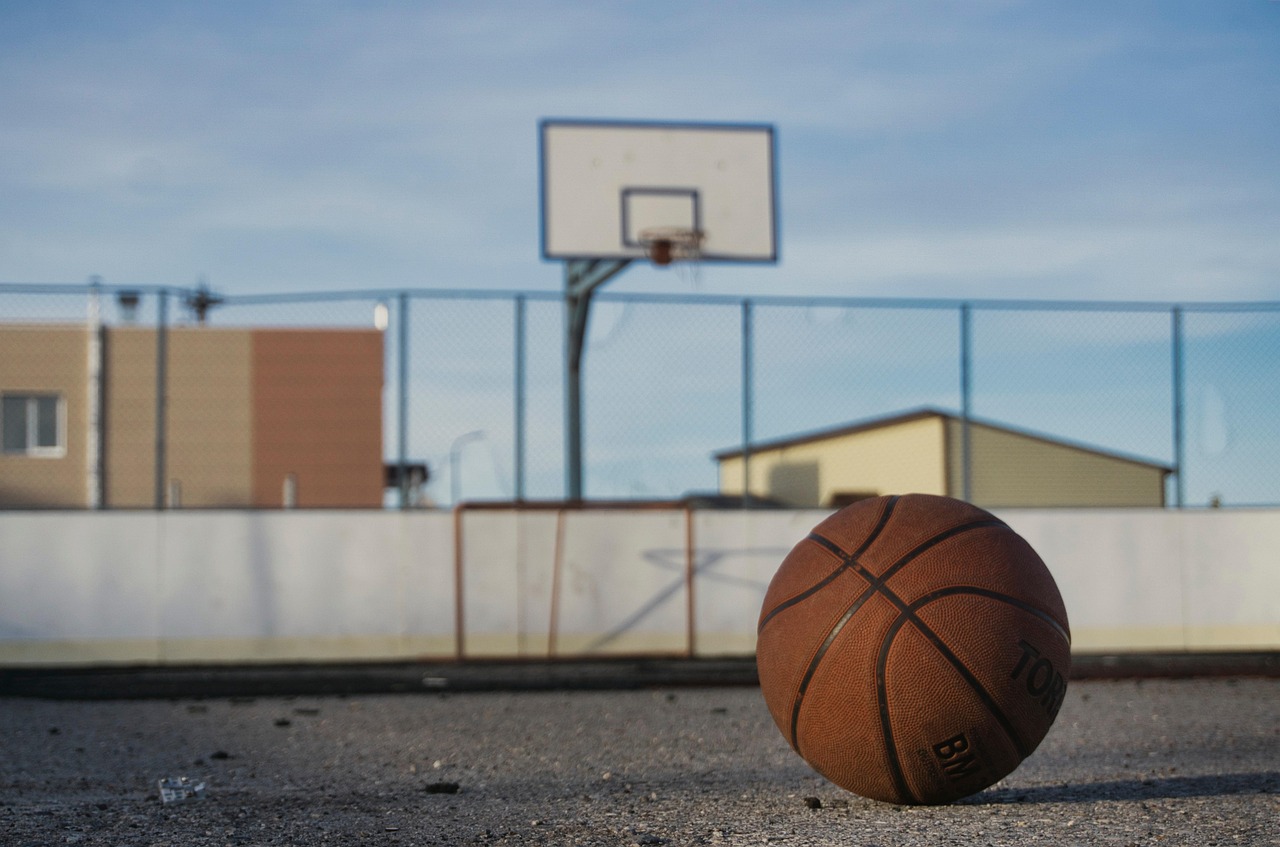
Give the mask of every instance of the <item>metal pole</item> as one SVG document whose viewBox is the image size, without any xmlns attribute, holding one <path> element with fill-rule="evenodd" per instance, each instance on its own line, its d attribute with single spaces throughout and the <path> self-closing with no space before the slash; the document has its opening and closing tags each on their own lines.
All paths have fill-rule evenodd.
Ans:
<svg viewBox="0 0 1280 847">
<path fill-rule="evenodd" d="M 159 511 L 166 508 L 166 482 L 167 470 L 166 466 L 167 440 L 166 424 L 167 394 L 167 336 L 168 290 L 160 289 L 158 293 L 158 308 L 156 346 L 156 403 L 154 481 L 154 508 Z"/>
<path fill-rule="evenodd" d="M 590 292 L 579 298 L 571 293 L 566 296 L 566 322 L 568 329 L 566 336 L 565 434 L 566 442 L 566 499 L 576 502 L 582 500 L 582 408 L 580 392 L 581 384 L 581 357 Z M 582 329 L 577 328 L 580 315 Z"/>
<path fill-rule="evenodd" d="M 408 348 L 409 302 L 407 292 L 401 291 L 398 296 L 397 366 L 398 392 L 397 404 L 398 468 L 399 505 L 401 510 L 407 510 L 410 505 L 409 478 L 407 453 L 408 403 Z"/>
<path fill-rule="evenodd" d="M 514 379 L 515 383 L 514 438 L 514 499 L 518 502 L 525 500 L 525 398 L 526 382 L 525 367 L 526 329 L 526 298 L 520 294 L 515 301 L 515 322 Z"/>
<path fill-rule="evenodd" d="M 753 438 L 753 416 L 754 408 L 753 385 L 753 323 L 752 304 L 750 300 L 743 300 L 742 305 L 742 425 L 743 451 L 742 463 L 743 493 L 742 508 L 749 508 L 751 504 L 751 490 L 750 461 Z"/>
<path fill-rule="evenodd" d="M 101 310 L 101 277 L 93 276 L 90 281 L 87 328 L 88 356 L 86 443 L 86 506 L 90 509 L 102 509 L 105 501 L 104 470 L 103 466 L 104 444 L 103 421 L 104 327 Z"/>
<path fill-rule="evenodd" d="M 583 497 L 581 367 L 591 300 L 594 291 L 624 269 L 630 260 L 573 260 L 566 262 L 565 271 L 566 334 L 565 363 L 565 375 L 566 498 L 571 501 L 581 501 Z"/>
<path fill-rule="evenodd" d="M 972 339 L 971 328 L 971 310 L 968 302 L 960 305 L 960 380 L 961 402 L 961 451 L 962 499 L 972 503 L 972 460 L 970 422 L 971 412 Z"/>
<path fill-rule="evenodd" d="M 1183 334 L 1183 313 L 1180 307 L 1174 306 L 1171 315 L 1172 365 L 1172 424 L 1175 485 L 1174 490 L 1174 507 L 1183 509 L 1185 492 L 1183 471 L 1184 463 L 1184 411 Z"/>
</svg>

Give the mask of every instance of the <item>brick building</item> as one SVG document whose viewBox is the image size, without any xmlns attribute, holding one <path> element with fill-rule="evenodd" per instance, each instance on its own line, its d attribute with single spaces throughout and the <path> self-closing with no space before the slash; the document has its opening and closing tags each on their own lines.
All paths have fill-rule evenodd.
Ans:
<svg viewBox="0 0 1280 847">
<path fill-rule="evenodd" d="M 157 508 L 381 507 L 383 492 L 382 431 L 383 333 L 370 329 L 259 329 L 188 326 L 157 329 L 131 326 L 94 328 L 88 325 L 12 324 L 0 326 L 0 508 Z M 166 354 L 159 372 L 161 343 Z"/>
</svg>

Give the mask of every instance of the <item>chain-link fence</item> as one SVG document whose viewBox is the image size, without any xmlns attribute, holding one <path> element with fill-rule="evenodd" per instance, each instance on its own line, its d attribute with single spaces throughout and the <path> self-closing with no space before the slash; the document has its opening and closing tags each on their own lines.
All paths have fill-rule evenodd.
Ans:
<svg viewBox="0 0 1280 847">
<path fill-rule="evenodd" d="M 417 507 L 480 499 L 559 499 L 566 496 L 566 324 L 564 299 L 553 293 L 407 290 L 213 297 L 207 291 L 152 287 L 0 285 L 1 508 L 142 508 Z M 991 432 L 1007 439 L 1005 476 L 1032 478 L 1070 453 L 1142 468 L 1159 480 L 1158 506 L 1280 505 L 1280 304 L 1134 304 L 626 295 L 603 292 L 592 303 L 581 372 L 582 492 L 589 499 L 663 499 L 742 492 L 724 487 L 726 461 L 765 463 L 799 446 L 933 416 L 951 425 L 941 471 L 950 492 L 983 502 L 982 473 L 995 454 L 978 449 Z M 1031 442 L 1059 449 L 1053 455 L 1017 452 Z M 757 498 L 774 494 L 767 482 L 750 484 Z"/>
</svg>

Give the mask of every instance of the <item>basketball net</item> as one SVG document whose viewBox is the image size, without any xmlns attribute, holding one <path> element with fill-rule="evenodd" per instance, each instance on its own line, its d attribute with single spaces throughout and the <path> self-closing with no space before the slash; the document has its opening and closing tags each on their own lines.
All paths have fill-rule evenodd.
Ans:
<svg viewBox="0 0 1280 847">
<path fill-rule="evenodd" d="M 654 227 L 643 230 L 639 233 L 639 241 L 646 249 L 651 262 L 657 267 L 664 268 L 674 264 L 678 275 L 684 283 L 696 288 L 701 283 L 701 246 L 706 234 L 696 229 L 677 227 Z"/>
</svg>

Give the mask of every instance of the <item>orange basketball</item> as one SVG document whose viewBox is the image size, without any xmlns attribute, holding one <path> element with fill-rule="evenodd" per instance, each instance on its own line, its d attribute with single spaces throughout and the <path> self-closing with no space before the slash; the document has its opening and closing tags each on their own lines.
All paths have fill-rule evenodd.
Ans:
<svg viewBox="0 0 1280 847">
<path fill-rule="evenodd" d="M 1011 772 L 1038 746 L 1052 724 L 1064 697 L 1070 665 L 1070 638 L 1064 602 L 1047 567 L 1026 541 L 986 511 L 952 498 L 915 494 L 862 500 L 826 518 L 788 554 L 768 587 L 759 622 L 757 656 L 760 685 L 769 710 L 787 741 L 814 769 L 839 786 L 866 797 L 899 804 L 943 804 L 986 788 Z"/>
</svg>

